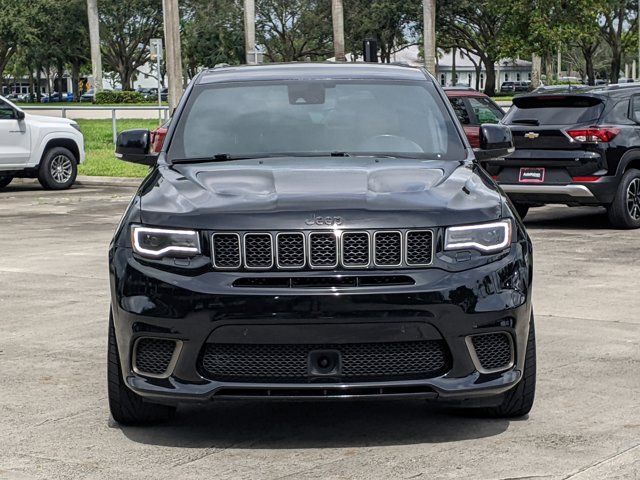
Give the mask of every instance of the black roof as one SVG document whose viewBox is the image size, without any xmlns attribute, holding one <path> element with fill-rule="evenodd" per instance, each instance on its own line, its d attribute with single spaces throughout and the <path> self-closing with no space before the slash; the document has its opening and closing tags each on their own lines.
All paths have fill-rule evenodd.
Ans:
<svg viewBox="0 0 640 480">
<path fill-rule="evenodd" d="M 561 86 L 547 90 L 542 89 L 526 94 L 517 96 L 513 98 L 525 97 L 568 96 L 579 96 L 623 98 L 635 94 L 640 93 L 640 83 L 631 83 L 627 84 L 617 84 L 593 86 L 578 85 L 564 88 Z"/>
<path fill-rule="evenodd" d="M 277 63 L 257 65 L 223 66 L 203 71 L 198 80 L 197 84 L 206 84 L 222 82 L 241 81 L 315 79 L 368 79 L 415 80 L 422 81 L 431 80 L 422 68 L 395 64 L 382 64 L 358 62 L 340 63 L 325 62 L 321 63 Z"/>
</svg>

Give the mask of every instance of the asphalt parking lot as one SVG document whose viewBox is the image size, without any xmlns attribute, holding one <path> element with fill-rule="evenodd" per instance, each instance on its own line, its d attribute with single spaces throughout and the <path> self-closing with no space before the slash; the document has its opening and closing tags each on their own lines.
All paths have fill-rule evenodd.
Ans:
<svg viewBox="0 0 640 480">
<path fill-rule="evenodd" d="M 640 469 L 640 231 L 613 231 L 601 210 L 549 207 L 533 210 L 527 223 L 535 245 L 535 302 L 538 349 L 538 386 L 536 404 L 528 418 L 516 421 L 476 419 L 427 410 L 423 402 L 297 403 L 215 403 L 205 409 L 183 408 L 171 423 L 149 428 L 121 428 L 110 421 L 106 399 L 106 345 L 108 300 L 107 249 L 112 232 L 135 189 L 123 187 L 84 186 L 63 192 L 46 192 L 33 185 L 16 185 L 0 191 L 0 479 L 140 479 L 144 478 L 317 479 L 442 479 L 460 478 L 487 479 L 639 479 Z"/>
</svg>

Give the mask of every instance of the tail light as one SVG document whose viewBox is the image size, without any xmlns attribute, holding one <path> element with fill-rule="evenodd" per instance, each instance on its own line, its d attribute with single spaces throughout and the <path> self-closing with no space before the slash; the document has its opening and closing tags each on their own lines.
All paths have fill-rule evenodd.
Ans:
<svg viewBox="0 0 640 480">
<path fill-rule="evenodd" d="M 587 143 L 608 142 L 615 138 L 620 131 L 620 128 L 612 127 L 587 127 L 589 128 L 567 130 L 566 133 L 570 138 L 578 142 Z"/>
</svg>

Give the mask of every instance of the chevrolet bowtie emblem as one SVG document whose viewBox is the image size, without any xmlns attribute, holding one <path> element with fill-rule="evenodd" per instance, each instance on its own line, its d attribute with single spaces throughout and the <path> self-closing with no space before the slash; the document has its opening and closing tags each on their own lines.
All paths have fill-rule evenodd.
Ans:
<svg viewBox="0 0 640 480">
<path fill-rule="evenodd" d="M 534 132 L 529 132 L 524 134 L 524 137 L 528 139 L 534 139 L 539 137 L 539 134 Z"/>
</svg>

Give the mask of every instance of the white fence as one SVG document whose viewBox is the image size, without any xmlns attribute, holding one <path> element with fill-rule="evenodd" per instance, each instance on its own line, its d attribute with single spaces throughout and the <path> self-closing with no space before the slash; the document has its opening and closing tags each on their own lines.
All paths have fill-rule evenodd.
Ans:
<svg viewBox="0 0 640 480">
<path fill-rule="evenodd" d="M 127 112 L 120 117 L 133 118 L 140 118 L 132 115 L 134 111 L 145 112 L 141 117 L 148 118 L 155 118 L 155 116 L 149 116 L 148 112 L 157 111 L 159 122 L 166 121 L 169 115 L 169 107 L 165 106 L 91 106 L 57 105 L 55 106 L 20 106 L 21 109 L 35 114 L 60 116 L 66 119 L 68 111 L 85 112 L 85 115 L 74 115 L 75 118 L 90 118 L 94 119 L 105 118 L 111 118 L 113 139 L 114 145 L 117 139 L 117 126 L 118 112 Z M 102 115 L 98 112 L 107 112 L 107 115 Z"/>
</svg>

